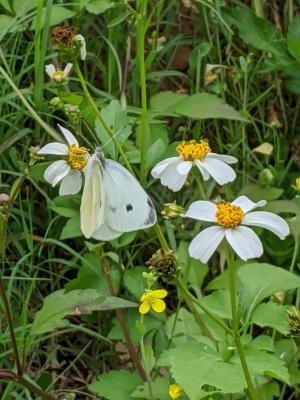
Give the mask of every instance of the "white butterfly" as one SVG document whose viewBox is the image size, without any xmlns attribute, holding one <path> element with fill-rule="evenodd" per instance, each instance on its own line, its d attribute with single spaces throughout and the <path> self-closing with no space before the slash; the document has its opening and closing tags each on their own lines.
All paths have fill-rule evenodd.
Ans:
<svg viewBox="0 0 300 400">
<path fill-rule="evenodd" d="M 127 169 L 117 162 L 104 158 L 101 150 L 97 149 L 95 153 L 90 158 L 87 166 L 85 170 L 85 183 L 82 196 L 80 210 L 81 228 L 82 232 L 86 238 L 92 237 L 99 240 L 111 240 L 120 236 L 124 233 L 147 228 L 155 224 L 157 219 L 155 208 L 151 200 L 139 183 Z"/>
</svg>

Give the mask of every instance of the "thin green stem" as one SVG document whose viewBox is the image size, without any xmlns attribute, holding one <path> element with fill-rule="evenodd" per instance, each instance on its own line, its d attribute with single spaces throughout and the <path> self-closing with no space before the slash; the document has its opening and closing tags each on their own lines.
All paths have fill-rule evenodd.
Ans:
<svg viewBox="0 0 300 400">
<path fill-rule="evenodd" d="M 199 300 L 192 295 L 182 280 L 181 277 L 178 277 L 177 282 L 187 299 L 188 299 L 198 306 L 200 308 L 212 319 L 221 327 L 228 333 L 233 336 L 233 333 L 231 329 L 219 318 L 210 312 L 207 307 L 202 304 Z"/>
<path fill-rule="evenodd" d="M 83 91 L 86 96 L 87 99 L 94 111 L 99 121 L 111 138 L 113 142 L 116 146 L 123 159 L 126 166 L 128 170 L 132 173 L 134 173 L 130 164 L 128 161 L 126 156 L 122 148 L 116 139 L 115 139 L 113 130 L 109 127 L 98 108 L 92 97 L 89 92 L 77 61 L 75 61 L 74 64 L 74 69 L 80 82 Z"/>
<path fill-rule="evenodd" d="M 140 7 L 139 16 L 137 26 L 137 63 L 139 67 L 140 78 L 141 92 L 141 115 L 140 138 L 140 179 L 143 186 L 146 179 L 146 167 L 145 163 L 146 159 L 146 153 L 147 137 L 148 127 L 147 104 L 147 95 L 146 78 L 145 55 L 145 44 L 146 22 L 146 16 L 147 0 L 143 0 Z"/>
<path fill-rule="evenodd" d="M 232 326 L 234 338 L 240 360 L 241 364 L 247 384 L 247 389 L 248 395 L 251 400 L 257 400 L 256 392 L 252 382 L 251 376 L 248 367 L 244 350 L 243 346 L 240 340 L 239 326 L 239 322 L 237 306 L 236 297 L 236 284 L 235 269 L 234 269 L 230 254 L 229 254 L 227 258 L 228 271 L 230 294 L 231 305 L 232 317 Z"/>
<path fill-rule="evenodd" d="M 166 239 L 160 226 L 158 222 L 154 225 L 154 229 L 161 246 L 163 250 L 167 252 L 171 250 L 170 249 Z"/>
<path fill-rule="evenodd" d="M 152 386 L 151 377 L 148 370 L 147 369 L 146 356 L 144 342 L 144 336 L 143 334 L 140 340 L 140 348 L 141 352 L 143 369 L 144 369 L 146 376 L 146 381 L 148 390 L 149 400 L 153 400 L 153 393 Z M 141 325 L 143 328 L 144 330 L 144 316 L 142 315 L 141 314 L 140 319 Z"/>
<path fill-rule="evenodd" d="M 49 133 L 49 135 L 53 137 L 56 141 L 61 142 L 62 142 L 62 138 L 46 123 L 42 120 L 26 99 L 17 87 L 4 69 L 0 65 L 0 73 L 11 87 L 15 93 L 19 98 L 23 104 L 27 109 L 33 118 L 34 119 L 40 124 L 43 129 Z"/>
</svg>

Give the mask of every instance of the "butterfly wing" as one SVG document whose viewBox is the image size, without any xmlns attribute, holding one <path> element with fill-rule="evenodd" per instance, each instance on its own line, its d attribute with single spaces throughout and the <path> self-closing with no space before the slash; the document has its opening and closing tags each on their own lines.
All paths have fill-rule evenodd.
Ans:
<svg viewBox="0 0 300 400">
<path fill-rule="evenodd" d="M 103 175 L 102 166 L 100 161 L 96 155 L 91 157 L 91 158 L 85 171 L 85 182 L 81 201 L 80 212 L 80 221 L 82 233 L 86 238 L 90 238 L 98 226 L 102 224 L 104 220 L 105 200 L 104 194 Z"/>
<path fill-rule="evenodd" d="M 102 161 L 103 173 L 103 181 L 106 200 L 106 220 L 112 230 L 123 232 L 128 232 L 147 228 L 155 224 L 157 218 L 155 209 L 151 200 L 140 184 L 127 169 L 120 164 L 110 159 L 105 159 Z"/>
</svg>

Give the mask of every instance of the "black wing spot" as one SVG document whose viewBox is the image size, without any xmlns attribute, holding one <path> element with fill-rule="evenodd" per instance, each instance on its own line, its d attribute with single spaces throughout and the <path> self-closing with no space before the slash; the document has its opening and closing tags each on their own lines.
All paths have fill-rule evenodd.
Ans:
<svg viewBox="0 0 300 400">
<path fill-rule="evenodd" d="M 133 210 L 133 208 L 132 203 L 131 205 L 130 203 L 126 205 L 126 211 L 129 212 Z"/>
<path fill-rule="evenodd" d="M 117 209 L 117 207 L 113 207 L 109 206 L 110 209 L 112 213 L 115 213 Z"/>
</svg>

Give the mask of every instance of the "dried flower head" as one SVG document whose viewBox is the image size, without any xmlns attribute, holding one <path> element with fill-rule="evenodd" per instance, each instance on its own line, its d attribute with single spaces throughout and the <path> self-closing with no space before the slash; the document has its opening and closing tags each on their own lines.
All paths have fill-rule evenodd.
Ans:
<svg viewBox="0 0 300 400">
<path fill-rule="evenodd" d="M 145 264 L 150 266 L 150 271 L 154 272 L 154 273 L 164 281 L 170 283 L 176 279 L 178 270 L 177 262 L 177 258 L 174 254 L 172 250 L 166 251 L 162 249 L 157 250 L 152 256 Z"/>
<path fill-rule="evenodd" d="M 291 335 L 291 336 L 299 338 L 300 336 L 300 311 L 295 307 L 293 306 L 292 305 L 288 311 L 288 319 L 289 331 Z"/>
<path fill-rule="evenodd" d="M 84 37 L 81 35 L 76 33 L 75 27 L 65 25 L 67 26 L 57 26 L 52 29 L 51 36 L 51 40 L 52 46 L 60 52 L 64 56 L 68 57 L 68 59 L 72 59 L 79 56 L 84 61 L 86 57 L 86 47 Z"/>
</svg>

